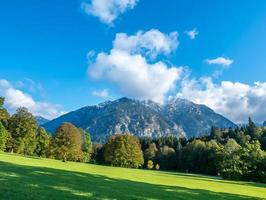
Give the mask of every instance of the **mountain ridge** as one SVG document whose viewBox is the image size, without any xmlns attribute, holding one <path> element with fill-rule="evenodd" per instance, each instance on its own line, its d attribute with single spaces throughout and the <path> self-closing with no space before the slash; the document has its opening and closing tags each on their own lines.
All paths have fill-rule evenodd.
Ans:
<svg viewBox="0 0 266 200">
<path fill-rule="evenodd" d="M 37 123 L 39 126 L 43 125 L 48 122 L 51 121 L 41 116 L 35 116 L 35 119 Z"/>
<path fill-rule="evenodd" d="M 92 139 L 95 141 L 103 142 L 111 135 L 121 133 L 127 133 L 129 132 L 139 137 L 149 136 L 150 137 L 157 137 L 169 135 L 174 135 L 178 137 L 196 137 L 207 132 L 211 129 L 211 126 L 218 126 L 222 128 L 235 127 L 235 124 L 221 115 L 216 113 L 205 105 L 199 105 L 184 99 L 175 99 L 164 105 L 161 105 L 150 100 L 143 101 L 131 99 L 124 97 L 113 101 L 108 101 L 92 106 L 87 106 L 63 115 L 43 125 L 49 132 L 54 133 L 58 126 L 64 122 L 68 122 L 72 123 L 76 126 L 84 129 L 91 133 Z M 208 117 L 209 114 L 212 118 Z"/>
</svg>

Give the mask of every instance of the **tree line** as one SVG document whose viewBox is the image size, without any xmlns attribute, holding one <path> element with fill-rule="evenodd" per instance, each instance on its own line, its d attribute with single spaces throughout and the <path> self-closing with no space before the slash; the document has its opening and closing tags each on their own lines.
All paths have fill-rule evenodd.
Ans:
<svg viewBox="0 0 266 200">
<path fill-rule="evenodd" d="M 266 128 L 256 126 L 249 117 L 249 124 L 243 127 L 224 129 L 213 127 L 212 126 L 211 133 L 197 138 L 192 138 L 188 140 L 184 138 L 178 138 L 171 136 L 154 139 L 148 138 L 141 138 L 140 140 L 142 149 L 144 153 L 144 163 L 148 163 L 150 160 L 154 163 L 158 163 L 163 170 L 176 170 L 191 173 L 197 173 L 211 175 L 219 175 L 226 179 L 262 182 L 266 182 Z"/>
<path fill-rule="evenodd" d="M 263 127 L 258 127 L 250 118 L 247 126 L 235 128 L 223 129 L 212 127 L 211 133 L 197 138 L 186 139 L 173 136 L 168 136 L 157 138 L 137 138 L 130 134 L 110 136 L 105 144 L 101 144 L 91 143 L 90 134 L 85 131 L 74 126 L 73 124 L 67 123 L 62 124 L 56 131 L 54 135 L 49 134 L 44 128 L 38 126 L 34 116 L 25 108 L 20 108 L 11 116 L 4 107 L 4 98 L 0 98 L 0 151 L 12 152 L 25 155 L 36 156 L 47 158 L 58 159 L 65 161 L 87 162 L 121 167 L 179 171 L 189 173 L 196 173 L 221 176 L 226 179 L 266 182 L 266 129 Z"/>
<path fill-rule="evenodd" d="M 92 151 L 92 143 L 90 138 L 90 134 L 83 130 L 78 128 L 73 125 L 69 123 L 65 123 L 60 126 L 57 130 L 55 135 L 53 136 L 46 131 L 43 127 L 39 127 L 34 116 L 25 108 L 20 108 L 11 116 L 8 112 L 3 106 L 4 102 L 4 98 L 0 97 L 0 151 L 3 151 L 20 154 L 48 158 L 60 159 L 64 161 L 70 161 L 89 162 Z"/>
<path fill-rule="evenodd" d="M 157 138 L 146 137 L 137 139 L 130 135 L 122 135 L 112 136 L 106 144 L 93 144 L 92 162 L 100 164 L 125 167 L 168 170 L 209 175 L 220 176 L 226 179 L 262 182 L 266 183 L 266 128 L 256 126 L 250 118 L 248 125 L 243 127 L 223 129 L 212 127 L 211 133 L 197 138 L 192 138 L 188 140 L 185 138 L 178 138 L 174 136 L 168 136 Z"/>
</svg>

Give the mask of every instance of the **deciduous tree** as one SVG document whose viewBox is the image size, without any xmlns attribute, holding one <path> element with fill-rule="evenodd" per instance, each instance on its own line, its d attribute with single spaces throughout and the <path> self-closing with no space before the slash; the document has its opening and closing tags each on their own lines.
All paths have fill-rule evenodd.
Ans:
<svg viewBox="0 0 266 200">
<path fill-rule="evenodd" d="M 7 128 L 8 124 L 8 120 L 10 117 L 9 113 L 8 113 L 7 109 L 6 109 L 3 107 L 5 99 L 6 98 L 0 97 L 0 121 L 5 128 Z"/>
<path fill-rule="evenodd" d="M 79 129 L 70 123 L 64 123 L 57 129 L 56 134 L 54 139 L 55 151 L 55 156 L 57 159 L 61 159 L 64 161 L 79 161 L 83 160 L 83 153 L 81 147 L 82 142 L 81 141 L 81 135 Z"/>
<path fill-rule="evenodd" d="M 133 136 L 129 134 L 125 134 L 127 135 L 120 135 L 112 136 L 108 141 L 105 147 L 104 157 L 106 162 L 111 164 L 112 166 L 116 166 L 132 168 L 137 168 L 143 165 L 144 161 L 143 158 L 143 154 L 140 145 L 139 140 Z"/>
<path fill-rule="evenodd" d="M 218 169 L 219 173 L 225 178 L 229 179 L 240 180 L 243 175 L 247 170 L 247 166 L 246 165 L 241 159 L 241 155 L 242 147 L 233 139 L 229 139 L 227 143 L 225 145 L 220 151 L 218 155 L 219 156 Z"/>
<path fill-rule="evenodd" d="M 8 131 L 6 129 L 0 121 L 0 151 L 5 151 L 6 149 L 7 142 L 10 137 L 10 135 Z"/>
<path fill-rule="evenodd" d="M 34 151 L 36 147 L 36 136 L 37 124 L 34 116 L 25 108 L 19 108 L 15 114 L 10 118 L 8 126 L 8 129 L 11 135 L 11 137 L 10 144 L 8 145 L 11 151 L 28 155 L 33 155 Z"/>
<path fill-rule="evenodd" d="M 144 155 L 146 161 L 149 160 L 154 160 L 158 152 L 158 150 L 155 143 L 151 143 L 147 149 L 145 150 Z"/>
<path fill-rule="evenodd" d="M 81 148 L 83 152 L 84 158 L 84 162 L 89 162 L 91 158 L 91 153 L 92 155 L 93 150 L 90 134 L 84 130 L 82 129 L 78 129 L 80 130 L 81 138 Z"/>
<path fill-rule="evenodd" d="M 37 143 L 35 151 L 38 156 L 43 157 L 47 157 L 48 155 L 49 150 L 50 146 L 50 137 L 49 135 L 43 127 L 39 127 L 37 131 L 36 139 Z"/>
</svg>

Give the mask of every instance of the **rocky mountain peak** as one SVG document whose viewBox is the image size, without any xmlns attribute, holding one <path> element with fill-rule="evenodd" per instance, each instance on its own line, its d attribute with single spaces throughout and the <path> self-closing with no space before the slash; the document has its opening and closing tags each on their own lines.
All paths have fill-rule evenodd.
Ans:
<svg viewBox="0 0 266 200">
<path fill-rule="evenodd" d="M 129 132 L 139 137 L 147 136 L 152 137 L 158 137 L 168 135 L 191 137 L 198 136 L 207 132 L 209 132 L 212 126 L 222 127 L 223 128 L 237 126 L 227 119 L 211 110 L 207 107 L 202 105 L 198 105 L 184 99 L 175 99 L 164 105 L 159 104 L 149 100 L 141 101 L 124 97 L 113 101 L 107 101 L 96 106 L 88 106 L 64 115 L 45 124 L 45 128 L 52 133 L 64 122 L 71 122 L 76 126 L 84 129 L 90 132 L 93 140 L 96 141 L 105 141 L 109 135 L 127 133 Z"/>
</svg>

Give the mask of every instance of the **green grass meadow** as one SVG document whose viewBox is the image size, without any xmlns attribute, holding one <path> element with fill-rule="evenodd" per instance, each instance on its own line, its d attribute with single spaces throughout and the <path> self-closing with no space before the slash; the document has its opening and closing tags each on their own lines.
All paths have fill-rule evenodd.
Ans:
<svg viewBox="0 0 266 200">
<path fill-rule="evenodd" d="M 224 200 L 266 199 L 266 185 L 262 184 L 245 182 L 226 181 L 215 177 L 169 172 L 118 168 L 103 166 L 79 163 L 57 161 L 48 159 L 32 158 L 15 155 L 0 153 L 0 199 L 3 200 L 21 200 L 49 200 L 72 199 L 72 200 L 95 199 L 103 200 L 104 199 L 120 200 L 136 199 L 143 200 L 150 199 L 154 200 L 161 199 L 168 200 L 172 199 L 177 200 L 188 200 L 192 199 L 211 200 Z"/>
</svg>

